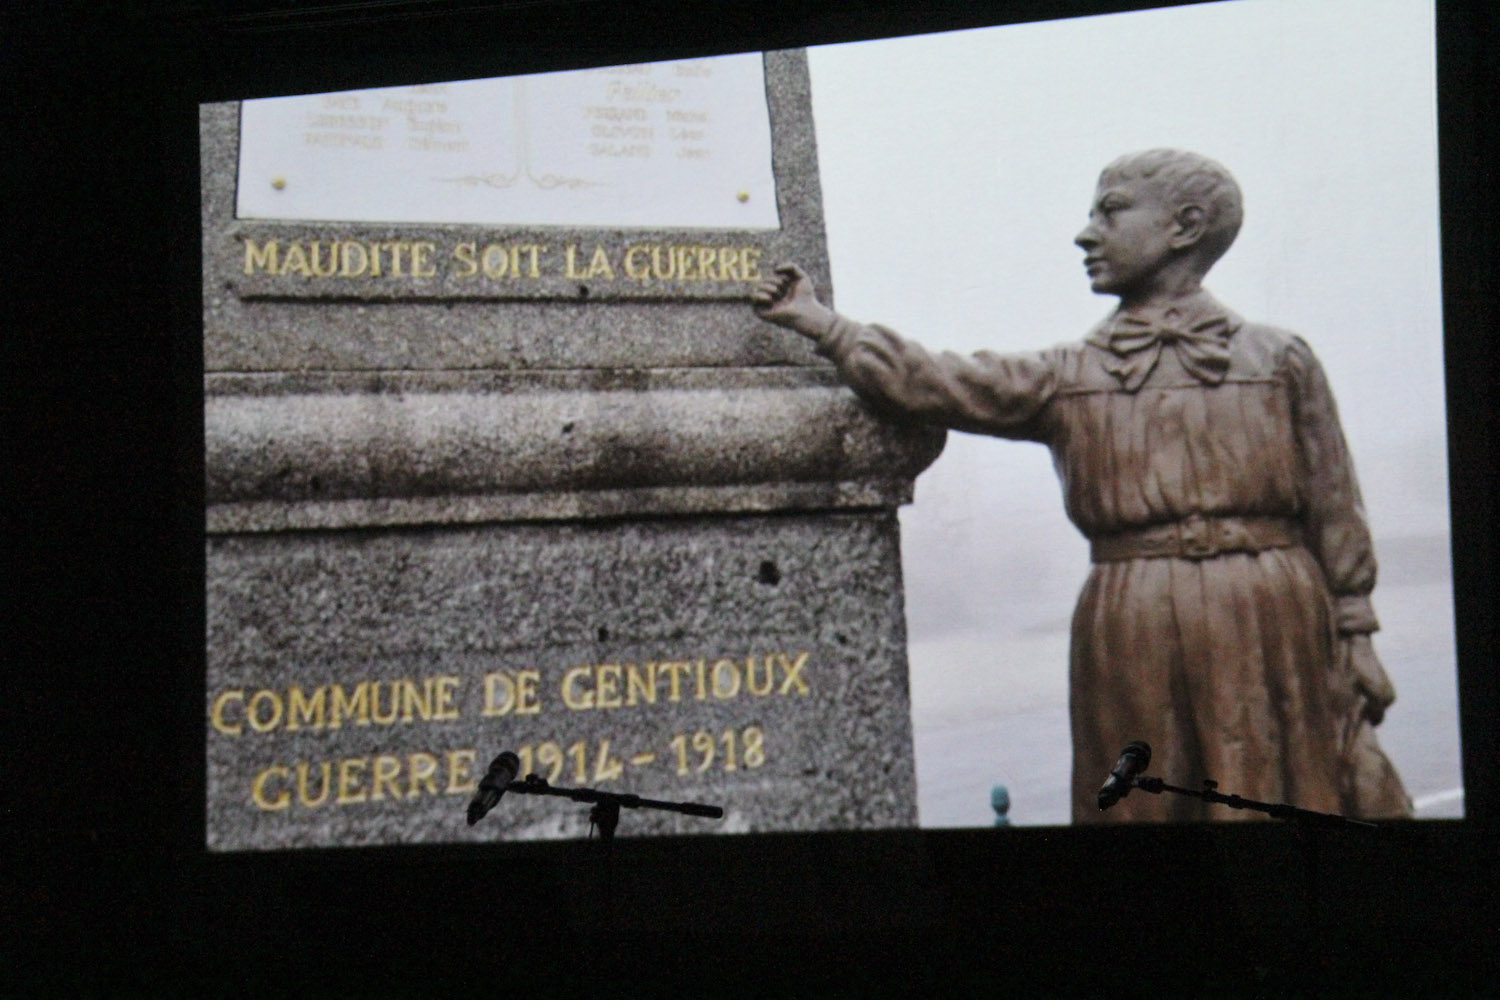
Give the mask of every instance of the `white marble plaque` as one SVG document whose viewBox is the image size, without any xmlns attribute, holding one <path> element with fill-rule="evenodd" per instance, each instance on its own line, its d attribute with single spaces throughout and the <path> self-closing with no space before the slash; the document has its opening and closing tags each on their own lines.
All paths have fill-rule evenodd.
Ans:
<svg viewBox="0 0 1500 1000">
<path fill-rule="evenodd" d="M 769 229 L 779 226 L 762 55 L 750 54 L 525 76 L 244 101 L 242 107 L 236 216 L 246 219 L 571 226 L 584 228 Z"/>
</svg>

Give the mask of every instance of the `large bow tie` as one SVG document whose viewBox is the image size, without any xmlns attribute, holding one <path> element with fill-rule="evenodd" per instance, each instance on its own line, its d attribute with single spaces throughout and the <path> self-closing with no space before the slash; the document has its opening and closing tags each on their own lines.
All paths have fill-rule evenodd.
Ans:
<svg viewBox="0 0 1500 1000">
<path fill-rule="evenodd" d="M 1154 323 L 1128 315 L 1118 316 L 1108 330 L 1094 341 L 1108 352 L 1103 359 L 1104 368 L 1122 381 L 1124 390 L 1137 392 L 1158 362 L 1164 345 L 1171 345 L 1184 369 L 1205 385 L 1219 385 L 1223 380 L 1231 363 L 1228 342 L 1232 327 L 1228 317 L 1218 313 L 1186 325 L 1175 325 L 1170 318 Z"/>
</svg>

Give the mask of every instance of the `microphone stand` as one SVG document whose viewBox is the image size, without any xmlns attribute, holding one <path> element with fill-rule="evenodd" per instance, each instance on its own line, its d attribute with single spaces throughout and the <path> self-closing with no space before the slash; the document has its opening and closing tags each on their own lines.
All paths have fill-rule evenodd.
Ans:
<svg viewBox="0 0 1500 1000">
<path fill-rule="evenodd" d="M 1244 798 L 1236 794 L 1225 794 L 1217 791 L 1217 782 L 1211 779 L 1204 779 L 1202 790 L 1193 790 L 1168 784 L 1163 779 L 1144 775 L 1132 779 L 1131 786 L 1153 794 L 1160 794 L 1165 791 L 1198 798 L 1210 803 L 1221 804 L 1237 809 L 1250 809 L 1263 812 L 1277 819 L 1291 820 L 1311 825 L 1343 827 L 1347 826 L 1380 829 L 1377 824 L 1348 818 L 1341 815 L 1308 810 L 1281 803 L 1268 803 Z"/>
<path fill-rule="evenodd" d="M 588 788 L 553 787 L 544 779 L 533 773 L 527 775 L 524 780 L 509 782 L 505 791 L 523 794 L 548 795 L 568 798 L 575 801 L 594 803 L 590 813 L 591 822 L 598 828 L 601 840 L 612 841 L 619 820 L 621 807 L 653 809 L 716 819 L 723 817 L 722 807 L 690 802 L 672 802 L 642 798 L 636 794 L 614 793 Z"/>
</svg>

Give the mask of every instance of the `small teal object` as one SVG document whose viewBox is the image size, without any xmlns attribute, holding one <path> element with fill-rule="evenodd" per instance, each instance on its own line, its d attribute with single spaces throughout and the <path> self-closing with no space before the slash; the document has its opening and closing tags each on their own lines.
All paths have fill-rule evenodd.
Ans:
<svg viewBox="0 0 1500 1000">
<path fill-rule="evenodd" d="M 990 804 L 995 814 L 994 827 L 1006 827 L 1012 824 L 1008 815 L 1011 803 L 1007 785 L 993 785 L 990 794 Z"/>
</svg>

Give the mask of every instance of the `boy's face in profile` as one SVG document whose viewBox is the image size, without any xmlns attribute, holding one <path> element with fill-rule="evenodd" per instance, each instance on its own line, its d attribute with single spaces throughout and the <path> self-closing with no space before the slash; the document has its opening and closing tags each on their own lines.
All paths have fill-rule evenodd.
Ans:
<svg viewBox="0 0 1500 1000">
<path fill-rule="evenodd" d="M 1149 291 L 1153 280 L 1173 251 L 1169 241 L 1174 227 L 1174 206 L 1168 204 L 1158 184 L 1147 178 L 1121 179 L 1106 175 L 1101 177 L 1086 226 L 1075 238 L 1075 243 L 1085 251 L 1085 265 L 1094 293 L 1119 295 L 1126 302 Z"/>
</svg>

